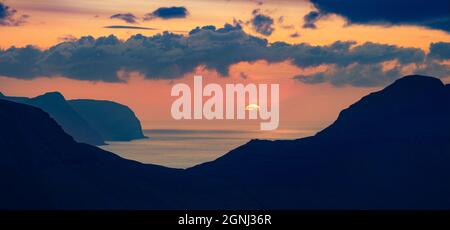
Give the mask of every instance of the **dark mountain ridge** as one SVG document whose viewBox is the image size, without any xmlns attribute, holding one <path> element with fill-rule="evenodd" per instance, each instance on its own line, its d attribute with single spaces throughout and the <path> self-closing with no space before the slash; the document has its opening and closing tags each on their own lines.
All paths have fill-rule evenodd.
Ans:
<svg viewBox="0 0 450 230">
<path fill-rule="evenodd" d="M 187 179 L 181 170 L 154 165 L 146 165 L 133 161 L 121 158 L 116 155 L 89 145 L 75 142 L 49 115 L 39 108 L 0 99 L 0 157 L 0 179 L 2 183 L 2 188 L 0 192 L 0 209 L 164 209 L 187 208 L 194 203 L 201 203 L 201 195 L 206 190 L 202 184 L 192 185 L 196 178 Z M 198 194 L 198 198 L 193 194 Z M 216 200 L 221 203 L 220 199 Z"/>
<path fill-rule="evenodd" d="M 136 139 L 145 138 L 142 132 L 142 128 L 138 119 L 135 115 L 133 111 L 126 106 L 110 101 L 88 100 L 81 99 L 79 100 L 65 100 L 64 96 L 58 92 L 50 92 L 34 98 L 18 97 L 13 97 L 0 95 L 0 99 L 4 99 L 20 103 L 28 104 L 42 109 L 49 114 L 61 125 L 65 132 L 71 135 L 78 142 L 86 143 L 94 145 L 103 145 L 107 141 L 128 141 Z"/>
<path fill-rule="evenodd" d="M 335 139 L 351 139 L 366 138 L 369 136 L 376 138 L 384 138 L 393 140 L 406 139 L 418 139 L 423 140 L 431 137 L 436 141 L 450 141 L 449 134 L 446 130 L 450 130 L 449 116 L 448 118 L 450 106 L 448 86 L 447 87 L 438 79 L 431 77 L 413 75 L 398 80 L 383 90 L 370 94 L 341 112 L 337 120 L 331 125 L 316 135 L 323 138 L 327 137 Z M 425 131 L 432 133 L 432 136 L 428 135 Z"/>
<path fill-rule="evenodd" d="M 330 126 L 314 136 L 295 140 L 272 141 L 254 140 L 233 150 L 214 161 L 202 164 L 186 170 L 180 170 L 151 165 L 146 165 L 123 159 L 113 154 L 89 145 L 76 143 L 43 110 L 0 99 L 0 179 L 6 184 L 0 193 L 0 209 L 249 209 L 450 209 L 450 131 L 450 90 L 437 79 L 421 76 L 408 76 L 397 81 L 383 90 L 369 95 L 342 111 L 337 120 Z"/>
<path fill-rule="evenodd" d="M 183 170 L 167 168 L 162 166 L 146 164 L 124 159 L 114 154 L 84 143 L 78 143 L 69 135 L 46 113 L 42 109 L 24 104 L 0 99 L 0 179 L 2 186 L 0 193 L 0 209 L 176 209 L 201 208 L 210 209 L 215 207 L 234 208 L 232 201 L 242 199 L 241 194 L 232 194 L 237 190 L 225 182 L 218 182 L 206 177 L 193 175 L 188 177 Z M 244 198 L 238 207 L 254 207 L 253 201 Z M 224 192 L 230 194 L 226 197 L 222 197 Z"/>
<path fill-rule="evenodd" d="M 50 92 L 25 101 L 24 103 L 38 107 L 49 113 L 52 118 L 54 118 L 57 123 L 61 125 L 65 132 L 69 133 L 70 135 L 74 137 L 77 142 L 86 143 L 94 145 L 100 145 L 105 144 L 103 139 L 99 132 L 92 127 L 84 118 L 80 116 L 78 112 L 73 109 L 65 99 L 61 93 L 55 92 Z"/>
<path fill-rule="evenodd" d="M 450 209 L 450 166 L 450 96 L 448 86 L 444 86 L 440 80 L 424 76 L 407 76 L 378 92 L 370 94 L 341 112 L 337 120 L 330 126 L 314 136 L 292 141 L 275 141 L 253 140 L 247 144 L 236 149 L 214 161 L 199 165 L 188 170 L 194 173 L 204 174 L 237 183 L 245 189 L 251 197 L 260 201 L 263 207 L 283 208 L 331 209 Z"/>
</svg>

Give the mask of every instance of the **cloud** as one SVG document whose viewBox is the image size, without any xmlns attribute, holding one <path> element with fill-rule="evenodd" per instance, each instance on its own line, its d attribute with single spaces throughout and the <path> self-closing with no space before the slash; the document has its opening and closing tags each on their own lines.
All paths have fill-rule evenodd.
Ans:
<svg viewBox="0 0 450 230">
<path fill-rule="evenodd" d="M 303 17 L 304 21 L 303 28 L 316 29 L 316 25 L 315 23 L 320 19 L 321 15 L 322 14 L 316 11 L 311 11 Z"/>
<path fill-rule="evenodd" d="M 295 26 L 291 24 L 285 24 L 285 16 L 280 16 L 279 18 L 278 16 L 277 23 L 280 25 L 278 26 L 284 29 L 289 30 L 295 29 Z"/>
<path fill-rule="evenodd" d="M 2 75 L 24 79 L 31 79 L 37 77 L 37 73 L 41 72 L 39 69 L 41 65 L 38 63 L 43 57 L 44 52 L 32 46 L 27 46 L 23 48 L 18 48 L 12 47 L 5 51 L 0 51 L 0 75 Z"/>
<path fill-rule="evenodd" d="M 187 9 L 184 7 L 161 7 L 152 12 L 145 15 L 144 20 L 151 20 L 156 18 L 167 19 L 182 18 L 186 18 L 189 13 Z"/>
<path fill-rule="evenodd" d="M 120 82 L 125 80 L 118 73 L 139 72 L 148 79 L 176 79 L 193 72 L 199 67 L 216 71 L 224 76 L 228 76 L 230 66 L 240 62 L 252 62 L 263 60 L 272 63 L 287 61 L 300 68 L 326 67 L 324 71 L 305 75 L 301 70 L 295 79 L 308 84 L 328 82 L 338 86 L 351 85 L 360 87 L 384 85 L 406 73 L 422 73 L 439 77 L 450 76 L 450 70 L 448 65 L 443 64 L 442 60 L 448 58 L 448 53 L 443 52 L 440 46 L 448 46 L 447 43 L 433 43 L 428 54 L 417 48 L 409 48 L 369 42 L 361 44 L 350 41 L 338 41 L 329 45 L 317 46 L 304 43 L 294 45 L 281 42 L 270 43 L 265 39 L 250 35 L 244 32 L 239 24 L 233 25 L 227 24 L 220 29 L 213 26 L 196 27 L 185 36 L 167 32 L 151 36 L 135 35 L 126 40 L 120 40 L 114 36 L 94 38 L 90 36 L 82 37 L 74 41 L 64 42 L 44 50 L 29 46 L 22 48 L 13 47 L 5 50 L 0 50 L 0 75 L 22 79 L 31 79 L 42 76 L 63 76 L 74 79 L 93 81 Z"/>
<path fill-rule="evenodd" d="M 257 5 L 261 6 L 262 5 L 265 3 L 262 1 L 255 1 Z"/>
<path fill-rule="evenodd" d="M 248 74 L 244 73 L 245 72 L 240 72 L 239 76 L 240 76 L 241 79 L 248 79 Z"/>
<path fill-rule="evenodd" d="M 119 19 L 127 23 L 134 24 L 136 24 L 138 19 L 136 16 L 131 13 L 118 13 L 120 14 L 115 14 L 109 17 L 112 19 Z"/>
<path fill-rule="evenodd" d="M 298 32 L 294 32 L 296 33 L 293 33 L 289 35 L 291 38 L 295 38 L 300 37 L 300 34 Z"/>
<path fill-rule="evenodd" d="M 450 1 L 446 0 L 430 0 L 426 1 L 422 0 L 367 0 L 363 1 L 357 0 L 332 1 L 326 0 L 309 0 L 318 11 L 319 15 L 335 14 L 340 15 L 346 18 L 349 24 L 370 24 L 393 25 L 413 25 L 426 27 L 450 32 Z"/>
<path fill-rule="evenodd" d="M 369 42 L 359 45 L 353 42 L 342 42 L 338 41 L 329 46 L 325 46 L 320 49 L 315 50 L 315 53 L 321 53 L 319 60 L 315 60 L 317 63 L 313 66 L 324 65 L 329 65 L 326 71 L 306 75 L 300 74 L 293 78 L 305 83 L 314 84 L 328 82 L 334 85 L 339 86 L 350 85 L 360 87 L 370 87 L 388 84 L 403 75 L 415 73 L 433 75 L 439 77 L 443 77 L 450 76 L 450 69 L 444 65 L 431 61 L 424 51 L 414 48 L 406 48 Z M 304 56 L 301 60 L 296 60 L 305 63 L 313 57 Z M 408 71 L 408 67 L 412 69 Z"/>
<path fill-rule="evenodd" d="M 68 34 L 58 37 L 58 41 L 63 42 L 74 42 L 79 39 L 76 38 L 78 37 L 74 37 L 76 36 L 69 34 Z"/>
<path fill-rule="evenodd" d="M 146 27 L 130 26 L 114 25 L 110 25 L 112 26 L 105 26 L 102 28 L 115 29 L 127 29 L 144 30 L 158 30 L 155 28 Z"/>
<path fill-rule="evenodd" d="M 293 78 L 305 83 L 314 84 L 329 82 L 336 86 L 350 85 L 360 87 L 373 87 L 387 84 L 393 82 L 401 76 L 408 74 L 404 72 L 402 65 L 396 65 L 391 68 L 385 69 L 383 63 L 363 64 L 356 63 L 346 66 L 332 66 L 329 70 L 309 75 L 298 75 Z M 417 74 L 427 75 L 441 77 L 446 76 L 450 76 L 450 66 L 438 63 L 439 62 L 427 62 L 427 63 L 416 68 L 412 73 Z"/>
<path fill-rule="evenodd" d="M 430 46 L 430 52 L 429 56 L 435 59 L 440 60 L 450 60 L 450 43 L 446 42 L 440 42 L 436 43 L 432 43 Z"/>
<path fill-rule="evenodd" d="M 328 71 L 318 73 L 310 75 L 300 75 L 293 77 L 296 79 L 305 83 L 314 84 L 326 82 L 329 82 L 336 86 L 351 85 L 355 86 L 364 87 L 378 86 L 383 83 L 388 83 L 393 81 L 402 75 L 400 67 L 396 67 L 385 71 L 383 68 L 382 64 L 374 63 L 376 64 L 362 64 L 356 63 L 348 66 L 334 67 Z"/>
<path fill-rule="evenodd" d="M 270 36 L 274 31 L 274 19 L 269 16 L 262 14 L 259 9 L 255 9 L 254 11 L 253 9 L 253 16 L 249 22 L 252 27 L 256 32 L 265 36 Z"/>
<path fill-rule="evenodd" d="M 1 2 L 0 3 L 0 26 L 19 26 L 24 24 L 29 17 L 28 15 L 24 15 L 16 16 L 17 12 L 17 10 L 10 7 Z"/>
</svg>

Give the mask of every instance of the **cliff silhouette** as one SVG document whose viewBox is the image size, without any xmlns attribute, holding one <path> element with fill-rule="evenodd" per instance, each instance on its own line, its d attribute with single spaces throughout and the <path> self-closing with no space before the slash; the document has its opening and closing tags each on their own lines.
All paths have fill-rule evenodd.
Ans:
<svg viewBox="0 0 450 230">
<path fill-rule="evenodd" d="M 142 132 L 142 128 L 140 122 L 132 110 L 128 107 L 115 102 L 109 101 L 92 100 L 84 99 L 77 100 L 68 100 L 69 104 L 99 132 L 106 141 L 128 141 L 145 138 Z"/>
<path fill-rule="evenodd" d="M 126 106 L 110 101 L 88 100 L 81 99 L 79 100 L 66 100 L 62 94 L 58 92 L 50 92 L 34 98 L 18 97 L 13 97 L 0 95 L 0 99 L 4 99 L 20 103 L 28 104 L 42 109 L 46 112 L 61 125 L 65 132 L 71 135 L 78 142 L 96 145 L 103 145 L 107 141 L 128 141 L 136 139 L 145 138 L 142 132 L 142 128 L 138 119 L 135 115 L 133 111 Z"/>
</svg>

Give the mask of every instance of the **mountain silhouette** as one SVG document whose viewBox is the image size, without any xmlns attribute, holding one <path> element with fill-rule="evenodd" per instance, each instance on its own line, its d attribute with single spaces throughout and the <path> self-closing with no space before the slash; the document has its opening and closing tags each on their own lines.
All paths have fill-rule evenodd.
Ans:
<svg viewBox="0 0 450 230">
<path fill-rule="evenodd" d="M 234 188 L 226 182 L 212 181 L 208 178 L 194 175 L 188 177 L 183 170 L 168 168 L 156 165 L 144 164 L 123 158 L 94 146 L 77 142 L 61 128 L 51 116 L 39 108 L 25 104 L 0 99 L 0 180 L 2 184 L 0 191 L 0 210 L 7 209 L 146 209 L 178 209 L 211 208 L 218 207 L 231 208 L 232 201 L 242 198 L 237 194 L 233 194 Z M 244 198 L 241 207 L 253 207 L 253 203 Z M 231 193 L 226 197 L 221 197 L 225 191 Z"/>
<path fill-rule="evenodd" d="M 20 103 L 24 103 L 26 101 L 30 99 L 26 97 L 19 97 L 11 96 L 7 96 L 0 92 L 0 99 L 2 99 L 16 102 Z"/>
<path fill-rule="evenodd" d="M 281 140 L 277 141 L 253 140 L 215 160 L 184 170 L 173 169 L 126 160 L 96 147 L 76 142 L 46 113 L 40 109 L 0 99 L 0 179 L 4 185 L 0 193 L 0 209 L 218 209 L 450 209 L 450 135 L 450 90 L 437 79 L 424 76 L 407 76 L 378 92 L 370 94 L 341 112 L 337 120 L 327 128 L 313 136 L 295 140 Z"/>
<path fill-rule="evenodd" d="M 146 165 L 133 161 L 124 159 L 91 145 L 75 142 L 49 115 L 39 108 L 0 99 L 0 151 L 1 155 L 0 168 L 0 178 L 2 185 L 0 192 L 0 209 L 84 209 L 88 208 L 115 209 L 143 208 L 148 209 L 167 209 L 181 207 L 185 207 L 189 201 L 183 193 L 184 187 L 189 187 L 179 170 L 153 165 Z"/>
<path fill-rule="evenodd" d="M 435 78 L 422 76 L 413 75 L 398 80 L 383 90 L 369 95 L 363 98 L 358 102 L 341 112 L 336 122 L 316 135 L 323 138 L 327 137 L 335 139 L 350 139 L 354 141 L 360 138 L 366 139 L 371 137 L 381 139 L 379 138 L 394 140 L 404 139 L 413 140 L 423 140 L 431 138 L 435 141 L 450 141 L 449 136 L 450 124 L 448 115 L 450 112 L 450 102 L 447 97 L 450 95 L 449 86 L 445 86 L 441 81 Z"/>
<path fill-rule="evenodd" d="M 444 86 L 441 81 L 435 78 L 418 75 L 403 77 L 381 91 L 370 94 L 341 112 L 337 120 L 330 126 L 314 136 L 292 141 L 275 141 L 253 140 L 214 161 L 196 166 L 188 171 L 235 182 L 237 186 L 241 187 L 263 207 L 278 208 L 338 209 L 450 209 L 450 147 L 450 106 L 448 85 Z"/>
<path fill-rule="evenodd" d="M 126 106 L 110 101 L 89 100 L 85 99 L 78 100 L 68 100 L 69 104 L 99 132 L 106 141 L 129 141 L 131 140 L 145 138 L 142 132 L 142 128 L 140 122 L 131 109 Z"/>
<path fill-rule="evenodd" d="M 50 114 L 52 118 L 56 120 L 57 123 L 61 125 L 65 132 L 71 135 L 75 140 L 79 142 L 86 143 L 94 145 L 100 145 L 105 144 L 102 137 L 93 127 L 89 125 L 87 121 L 81 116 L 68 104 L 63 95 L 58 92 L 49 92 L 34 98 L 18 97 L 2 97 L 5 99 L 34 106 L 42 109 L 46 112 Z"/>
<path fill-rule="evenodd" d="M 135 115 L 133 111 L 126 106 L 110 101 L 86 100 L 82 99 L 78 100 L 65 100 L 64 96 L 58 92 L 52 92 L 33 98 L 5 96 L 1 93 L 0 98 L 20 103 L 32 105 L 42 109 L 51 115 L 62 127 L 67 133 L 74 137 L 75 141 L 96 145 L 103 145 L 105 141 L 128 141 L 136 139 L 145 138 L 142 132 L 140 122 Z"/>
</svg>

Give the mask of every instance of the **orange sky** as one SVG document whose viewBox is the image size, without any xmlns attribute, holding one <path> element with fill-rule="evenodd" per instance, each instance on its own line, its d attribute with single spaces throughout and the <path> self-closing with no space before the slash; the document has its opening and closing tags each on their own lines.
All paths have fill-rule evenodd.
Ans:
<svg viewBox="0 0 450 230">
<path fill-rule="evenodd" d="M 28 0 L 9 0 L 5 2 L 20 13 L 30 15 L 29 22 L 22 26 L 14 27 L 0 27 L 0 48 L 4 49 L 14 45 L 20 47 L 30 44 L 43 48 L 57 44 L 61 37 L 69 35 L 77 37 L 91 35 L 95 37 L 113 34 L 123 39 L 137 33 L 152 35 L 166 30 L 173 31 L 189 31 L 197 26 L 212 25 L 220 27 L 225 23 L 232 23 L 234 19 L 245 21 L 249 20 L 253 9 L 258 8 L 275 19 L 284 16 L 283 24 L 276 20 L 274 33 L 266 38 L 271 42 L 282 41 L 294 44 L 304 42 L 317 45 L 329 44 L 337 40 L 353 40 L 359 43 L 370 41 L 408 47 L 415 47 L 427 50 L 431 42 L 450 41 L 450 35 L 444 32 L 411 26 L 344 26 L 345 20 L 337 16 L 332 16 L 319 22 L 317 30 L 309 30 L 301 28 L 303 16 L 313 8 L 309 2 L 275 1 L 268 1 L 259 6 L 256 1 L 218 1 L 195 0 L 190 1 L 144 0 L 125 1 L 117 0 L 63 0 L 59 1 L 43 0 L 38 1 Z M 191 82 L 194 74 L 200 74 L 212 81 L 222 84 L 237 82 L 260 83 L 280 83 L 280 103 L 281 109 L 280 129 L 320 129 L 332 122 L 341 110 L 376 88 L 335 87 L 328 84 L 308 85 L 295 81 L 291 77 L 304 71 L 286 62 L 273 65 L 261 61 L 254 63 L 236 63 L 231 69 L 231 76 L 227 78 L 220 77 L 215 72 L 199 70 L 173 82 L 166 80 L 145 80 L 137 74 L 126 83 L 95 83 L 68 79 L 63 77 L 51 78 L 40 78 L 29 81 L 19 80 L 0 76 L 0 91 L 8 95 L 34 96 L 50 91 L 61 91 L 68 99 L 81 98 L 108 99 L 129 105 L 137 114 L 145 128 L 172 128 L 198 126 L 210 128 L 241 128 L 258 129 L 259 123 L 228 121 L 200 121 L 183 122 L 171 120 L 170 111 L 171 102 L 170 91 L 172 84 L 178 82 Z M 140 17 L 162 6 L 185 6 L 189 11 L 189 16 L 185 19 L 162 20 L 158 19 L 139 23 L 135 26 L 153 27 L 158 30 L 123 30 L 102 28 L 109 25 L 127 25 L 121 21 L 108 18 L 113 14 L 131 12 Z M 252 29 L 244 25 L 244 30 L 248 33 L 257 35 Z M 239 76 L 242 71 L 250 77 L 244 80 Z M 301 36 L 293 39 L 288 35 L 298 32 Z"/>
<path fill-rule="evenodd" d="M 255 130 L 259 129 L 259 121 L 246 121 L 242 122 L 234 120 L 210 121 L 203 121 L 187 120 L 177 121 L 173 120 L 170 113 L 171 104 L 176 98 L 170 96 L 170 92 L 174 83 L 182 82 L 192 86 L 194 73 L 193 73 L 173 82 L 166 80 L 146 80 L 136 74 L 126 83 L 110 83 L 73 80 L 61 77 L 55 78 L 41 78 L 30 81 L 0 77 L 0 91 L 7 95 L 19 95 L 36 96 L 48 91 L 58 91 L 64 94 L 67 99 L 87 98 L 112 100 L 130 106 L 136 113 L 145 128 L 159 129 L 168 128 L 240 129 Z M 229 77 L 221 77 L 216 72 L 199 70 L 195 73 L 204 76 L 204 84 L 217 83 L 223 86 L 228 83 L 252 83 L 256 84 L 263 83 L 268 84 L 275 83 L 280 84 L 280 124 L 279 129 L 317 130 L 326 126 L 337 117 L 339 111 L 377 88 L 334 87 L 329 84 L 307 85 L 296 81 L 290 78 L 301 70 L 287 63 L 269 64 L 262 61 L 253 64 L 243 63 L 232 66 Z M 244 81 L 239 75 L 243 70 L 249 76 Z"/>
<path fill-rule="evenodd" d="M 313 8 L 308 1 L 268 1 L 260 6 L 255 1 L 211 0 L 170 1 L 164 0 L 135 0 L 131 1 L 109 0 L 38 0 L 9 0 L 5 2 L 10 6 L 18 10 L 20 14 L 26 14 L 31 17 L 28 24 L 18 27 L 0 27 L 0 34 L 8 36 L 0 36 L 0 47 L 5 48 L 13 45 L 20 46 L 31 44 L 44 48 L 58 43 L 58 38 L 67 35 L 78 37 L 86 35 L 91 35 L 95 37 L 113 34 L 124 39 L 135 33 L 141 33 L 145 35 L 152 35 L 165 30 L 174 31 L 189 31 L 197 26 L 212 25 L 220 27 L 225 23 L 232 23 L 234 19 L 245 21 L 250 19 L 252 10 L 258 8 L 275 19 L 284 16 L 284 23 L 275 23 L 275 32 L 267 38 L 271 41 L 284 41 L 292 43 L 299 43 L 304 42 L 317 45 L 329 44 L 337 40 L 354 40 L 361 43 L 367 41 L 427 49 L 431 42 L 444 41 L 450 41 L 450 35 L 442 31 L 430 30 L 412 26 L 395 26 L 391 27 L 377 26 L 343 26 L 346 22 L 338 16 L 333 16 L 319 22 L 316 30 L 305 29 L 301 28 L 303 16 Z M 151 12 L 161 6 L 185 6 L 191 14 L 185 19 L 162 20 L 158 19 L 139 23 L 135 26 L 143 26 L 159 29 L 152 31 L 122 30 L 101 28 L 110 25 L 126 25 L 119 20 L 108 19 L 112 14 L 130 12 L 140 17 L 147 13 Z M 292 39 L 289 35 L 297 31 L 302 36 Z M 250 28 L 244 28 L 248 33 L 255 34 Z M 290 26 L 294 27 L 291 29 L 282 29 Z"/>
</svg>

